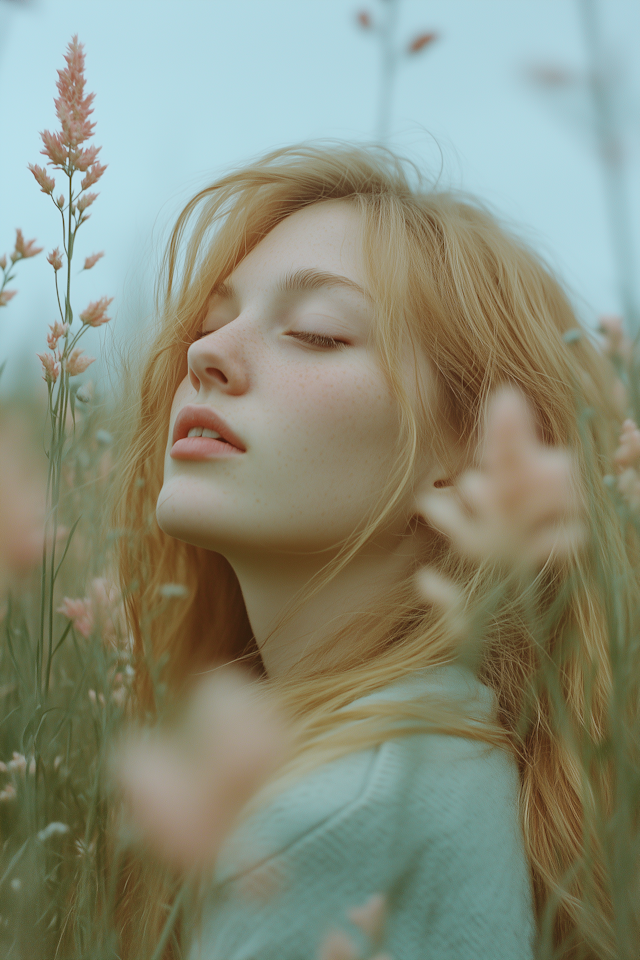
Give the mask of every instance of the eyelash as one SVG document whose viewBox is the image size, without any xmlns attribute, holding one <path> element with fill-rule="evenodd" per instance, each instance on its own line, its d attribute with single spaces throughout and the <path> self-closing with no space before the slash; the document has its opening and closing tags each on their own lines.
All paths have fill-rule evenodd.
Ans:
<svg viewBox="0 0 640 960">
<path fill-rule="evenodd" d="M 305 332 L 297 332 L 288 334 L 300 339 L 304 342 L 310 343 L 312 345 L 327 349 L 341 349 L 348 346 L 347 342 L 323 335 Z M 207 335 L 205 331 L 201 331 L 196 334 L 195 340 L 197 340 Z"/>
</svg>

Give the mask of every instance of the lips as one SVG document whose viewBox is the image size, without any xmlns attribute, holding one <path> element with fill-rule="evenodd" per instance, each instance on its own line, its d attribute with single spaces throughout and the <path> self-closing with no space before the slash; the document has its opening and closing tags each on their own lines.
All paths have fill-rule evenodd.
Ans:
<svg viewBox="0 0 640 960">
<path fill-rule="evenodd" d="M 189 430 L 195 427 L 200 427 L 214 431 L 230 444 L 245 453 L 246 448 L 240 438 L 236 435 L 225 421 L 209 407 L 203 404 L 188 404 L 181 410 L 176 419 L 173 432 L 173 443 L 187 438 Z"/>
</svg>

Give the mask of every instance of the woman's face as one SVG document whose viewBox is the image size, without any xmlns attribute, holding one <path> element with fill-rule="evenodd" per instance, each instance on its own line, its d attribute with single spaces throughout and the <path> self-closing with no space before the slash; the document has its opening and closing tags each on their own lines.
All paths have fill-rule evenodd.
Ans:
<svg viewBox="0 0 640 960">
<path fill-rule="evenodd" d="M 364 287 L 363 261 L 358 239 L 359 211 L 344 201 L 329 201 L 306 207 L 283 220 L 243 259 L 227 279 L 225 295 L 212 297 L 201 335 L 188 349 L 188 374 L 177 389 L 172 406 L 165 460 L 164 483 L 156 506 L 159 526 L 172 537 L 224 554 L 230 562 L 248 556 L 335 551 L 337 542 L 346 538 L 371 510 L 392 468 L 400 418 L 369 338 L 372 322 L 371 306 L 356 286 Z M 180 411 L 191 403 L 221 415 L 246 448 L 241 454 L 185 460 L 172 455 L 174 425 Z M 349 282 L 300 284 L 282 292 L 283 281 L 299 272 L 337 275 Z M 315 345 L 308 341 L 311 335 L 344 341 L 345 346 Z"/>
</svg>

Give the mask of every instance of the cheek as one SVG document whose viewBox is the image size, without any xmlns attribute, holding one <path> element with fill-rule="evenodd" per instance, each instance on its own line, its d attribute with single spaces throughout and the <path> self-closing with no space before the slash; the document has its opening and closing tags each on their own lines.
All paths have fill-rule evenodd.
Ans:
<svg viewBox="0 0 640 960">
<path fill-rule="evenodd" d="M 363 366 L 352 368 L 346 366 L 338 370 L 316 371 L 279 392 L 279 404 L 288 422 L 287 434 L 308 454 L 315 452 L 324 459 L 342 458 L 345 463 L 383 458 L 387 450 L 391 456 L 391 446 L 397 437 L 399 420 L 394 403 L 380 374 Z"/>
</svg>

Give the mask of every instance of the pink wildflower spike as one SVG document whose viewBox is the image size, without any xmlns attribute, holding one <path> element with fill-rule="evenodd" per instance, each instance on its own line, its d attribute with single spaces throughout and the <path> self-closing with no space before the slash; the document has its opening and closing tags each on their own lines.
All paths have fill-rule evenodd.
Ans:
<svg viewBox="0 0 640 960">
<path fill-rule="evenodd" d="M 79 599 L 73 599 L 65 597 L 61 605 L 56 611 L 62 614 L 73 622 L 73 626 L 87 639 L 90 635 L 94 626 L 94 615 L 91 601 L 89 598 Z"/>
<path fill-rule="evenodd" d="M 57 321 L 49 327 L 51 332 L 47 336 L 47 343 L 49 348 L 53 351 L 56 347 L 59 340 L 67 334 L 69 328 L 69 324 L 61 324 Z"/>
<path fill-rule="evenodd" d="M 66 370 L 69 376 L 75 376 L 85 372 L 88 367 L 91 363 L 95 362 L 95 358 L 86 355 L 79 349 L 74 349 L 66 361 Z"/>
<path fill-rule="evenodd" d="M 38 165 L 28 164 L 28 168 L 33 174 L 40 187 L 42 192 L 51 195 L 55 186 L 55 180 L 49 176 L 44 168 Z"/>
<path fill-rule="evenodd" d="M 6 290 L 0 291 L 0 307 L 6 306 L 9 301 L 17 294 L 17 290 Z"/>
<path fill-rule="evenodd" d="M 60 365 L 51 354 L 37 354 L 42 363 L 44 371 L 44 375 L 43 379 L 47 382 L 54 383 L 57 381 L 60 371 Z"/>
<path fill-rule="evenodd" d="M 74 165 L 77 170 L 85 172 L 89 169 L 89 167 L 96 163 L 97 155 L 102 148 L 100 147 L 93 146 L 79 152 L 74 158 Z"/>
<path fill-rule="evenodd" d="M 78 211 L 82 214 L 86 208 L 92 204 L 99 195 L 96 193 L 87 193 L 81 195 L 77 202 L 77 207 Z"/>
<path fill-rule="evenodd" d="M 81 182 L 81 186 L 82 190 L 85 190 L 96 183 L 102 176 L 108 165 L 102 165 L 96 162 L 90 168 Z"/>
<path fill-rule="evenodd" d="M 83 269 L 88 270 L 92 268 L 98 261 L 100 259 L 104 256 L 104 252 L 100 252 L 89 257 L 85 258 L 85 261 Z"/>
<path fill-rule="evenodd" d="M 60 249 L 57 246 L 47 257 L 47 261 L 52 265 L 55 271 L 57 271 L 62 268 L 63 263 Z"/>
<path fill-rule="evenodd" d="M 97 327 L 111 320 L 106 314 L 107 308 L 114 298 L 101 297 L 98 301 L 91 302 L 84 312 L 79 315 L 82 323 L 92 327 Z"/>
<path fill-rule="evenodd" d="M 38 255 L 44 248 L 34 248 L 35 240 L 25 241 L 21 230 L 17 227 L 16 234 L 15 248 L 10 258 L 13 263 L 20 259 L 25 259 Z"/>
<path fill-rule="evenodd" d="M 51 164 L 61 167 L 65 167 L 68 157 L 68 150 L 63 141 L 61 134 L 54 134 L 49 131 L 45 130 L 40 135 L 44 145 L 44 149 L 39 152 L 48 157 Z"/>
</svg>

